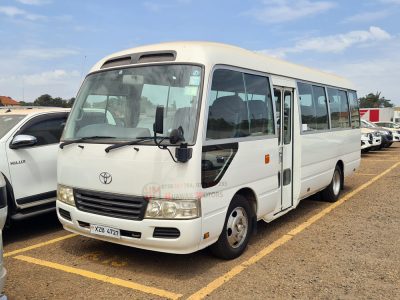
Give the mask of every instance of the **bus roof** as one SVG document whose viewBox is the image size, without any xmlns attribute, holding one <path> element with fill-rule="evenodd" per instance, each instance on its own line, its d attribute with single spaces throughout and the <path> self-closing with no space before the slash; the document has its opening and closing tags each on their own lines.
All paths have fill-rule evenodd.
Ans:
<svg viewBox="0 0 400 300">
<path fill-rule="evenodd" d="M 347 79 L 336 75 L 288 62 L 283 60 L 230 45 L 211 42 L 171 42 L 142 46 L 121 51 L 110 55 L 97 62 L 91 70 L 91 72 L 99 71 L 106 62 L 118 58 L 128 57 L 133 54 L 143 54 L 147 52 L 159 53 L 172 52 L 177 53 L 174 62 L 191 63 L 195 63 L 202 64 L 210 68 L 217 64 L 240 67 L 267 73 L 273 75 L 281 76 L 348 89 L 355 90 L 354 85 Z"/>
</svg>

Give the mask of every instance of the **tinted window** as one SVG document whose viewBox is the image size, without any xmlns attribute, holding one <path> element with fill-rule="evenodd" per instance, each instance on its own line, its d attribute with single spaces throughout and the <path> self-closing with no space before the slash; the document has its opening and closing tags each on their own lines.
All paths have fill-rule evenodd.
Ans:
<svg viewBox="0 0 400 300">
<path fill-rule="evenodd" d="M 246 74 L 236 71 L 219 69 L 214 72 L 209 102 L 209 112 L 207 128 L 207 139 L 217 139 L 241 137 L 270 134 L 274 134 L 272 102 L 269 86 L 269 82 L 268 78 L 262 76 Z"/>
<path fill-rule="evenodd" d="M 329 129 L 329 123 L 327 103 L 326 99 L 325 90 L 323 87 L 302 83 L 298 83 L 298 90 L 300 98 L 300 102 L 302 122 L 302 130 L 305 131 L 325 130 Z"/>
<path fill-rule="evenodd" d="M 352 128 L 360 128 L 360 118 L 358 101 L 356 92 L 352 91 L 351 91 L 349 92 L 348 93 L 349 103 L 350 107 L 351 125 Z"/>
<path fill-rule="evenodd" d="M 63 114 L 61 115 L 57 115 L 57 117 L 53 116 L 49 116 L 49 117 L 45 119 L 41 116 L 34 119 L 29 122 L 27 127 L 20 132 L 19 134 L 31 135 L 37 138 L 37 144 L 34 146 L 40 146 L 59 143 L 64 126 L 67 118 L 67 114 Z"/>
<path fill-rule="evenodd" d="M 273 112 L 272 101 L 270 91 L 270 87 L 268 78 L 261 76 L 248 74 L 244 74 L 245 83 L 246 91 L 247 108 L 249 116 L 249 125 L 250 135 L 257 135 L 274 134 Z"/>
<path fill-rule="evenodd" d="M 286 91 L 284 93 L 284 101 L 283 126 L 284 132 L 283 136 L 284 140 L 284 144 L 290 144 L 291 142 L 291 134 L 292 126 L 291 122 L 292 118 L 292 111 L 291 113 L 292 107 L 292 92 Z"/>
<path fill-rule="evenodd" d="M 350 127 L 349 110 L 346 92 L 336 89 L 328 88 L 328 92 L 329 102 L 331 114 L 331 120 L 332 128 L 346 128 Z"/>
</svg>

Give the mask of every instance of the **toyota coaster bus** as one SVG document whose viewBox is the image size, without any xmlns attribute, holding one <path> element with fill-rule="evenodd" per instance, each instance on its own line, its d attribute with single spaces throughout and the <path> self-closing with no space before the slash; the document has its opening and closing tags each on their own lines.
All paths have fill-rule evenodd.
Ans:
<svg viewBox="0 0 400 300">
<path fill-rule="evenodd" d="M 344 177 L 353 173 L 360 164 L 360 121 L 356 93 L 352 84 L 343 78 L 286 62 L 229 45 L 201 42 L 178 42 L 145 46 L 116 53 L 101 60 L 92 68 L 81 87 L 63 133 L 58 156 L 58 177 L 57 214 L 65 229 L 89 237 L 138 248 L 180 254 L 191 253 L 209 246 L 214 254 L 225 259 L 233 259 L 242 254 L 259 219 L 270 222 L 297 207 L 300 200 L 318 192 L 328 201 L 336 201 L 343 187 Z"/>
</svg>

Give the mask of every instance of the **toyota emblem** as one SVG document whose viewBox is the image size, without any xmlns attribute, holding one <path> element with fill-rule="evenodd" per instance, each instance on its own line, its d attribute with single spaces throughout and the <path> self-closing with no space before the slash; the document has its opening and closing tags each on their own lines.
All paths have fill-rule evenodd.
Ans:
<svg viewBox="0 0 400 300">
<path fill-rule="evenodd" d="M 100 172 L 99 178 L 100 182 L 104 184 L 110 184 L 112 181 L 112 177 L 110 173 L 106 172 L 102 172 L 101 174 Z"/>
</svg>

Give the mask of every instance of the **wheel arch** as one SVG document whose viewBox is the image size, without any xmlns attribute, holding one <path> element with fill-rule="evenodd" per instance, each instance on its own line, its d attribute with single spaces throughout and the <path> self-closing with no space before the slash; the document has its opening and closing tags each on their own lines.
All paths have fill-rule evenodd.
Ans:
<svg viewBox="0 0 400 300">
<path fill-rule="evenodd" d="M 258 204 L 256 195 L 253 189 L 252 189 L 248 187 L 244 187 L 246 188 L 242 188 L 235 193 L 235 195 L 240 195 L 249 201 L 253 209 L 255 216 L 257 215 Z"/>
</svg>

